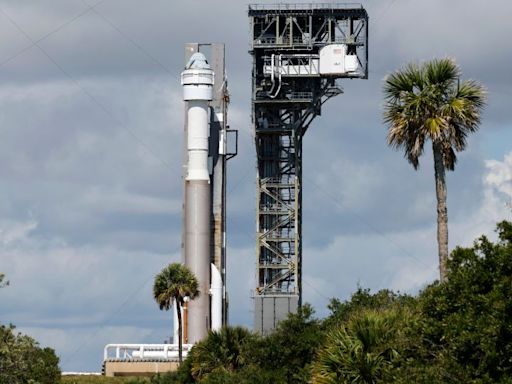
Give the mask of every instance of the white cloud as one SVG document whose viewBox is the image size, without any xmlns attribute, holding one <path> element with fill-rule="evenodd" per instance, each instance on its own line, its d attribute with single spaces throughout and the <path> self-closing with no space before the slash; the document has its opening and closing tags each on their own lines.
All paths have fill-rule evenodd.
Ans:
<svg viewBox="0 0 512 384">
<path fill-rule="evenodd" d="M 510 198 L 512 198 L 512 153 L 507 154 L 503 161 L 492 160 L 486 161 L 486 167 L 490 170 L 485 179 L 486 184 L 493 189 L 506 195 Z"/>
<path fill-rule="evenodd" d="M 33 220 L 25 222 L 15 222 L 3 220 L 0 223 L 0 243 L 4 245 L 9 245 L 14 242 L 21 241 L 25 240 L 32 231 L 37 228 L 37 222 Z"/>
</svg>

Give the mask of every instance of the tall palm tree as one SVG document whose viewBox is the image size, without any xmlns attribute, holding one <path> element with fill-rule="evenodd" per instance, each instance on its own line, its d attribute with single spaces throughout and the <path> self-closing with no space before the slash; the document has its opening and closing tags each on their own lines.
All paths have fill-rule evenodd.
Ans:
<svg viewBox="0 0 512 384">
<path fill-rule="evenodd" d="M 384 88 L 385 100 L 384 120 L 388 127 L 388 144 L 396 149 L 402 149 L 407 159 L 416 170 L 419 166 L 419 157 L 423 154 L 425 141 L 431 140 L 432 144 L 434 162 L 438 220 L 437 232 L 440 276 L 441 281 L 446 281 L 447 276 L 448 242 L 448 222 L 446 202 L 446 191 L 445 170 L 454 170 L 456 159 L 456 153 L 465 149 L 468 134 L 476 131 L 480 123 L 480 115 L 485 103 L 485 92 L 483 87 L 472 80 L 460 82 L 461 70 L 452 59 L 436 59 L 421 65 L 410 64 L 386 78 Z"/>
<path fill-rule="evenodd" d="M 200 294 L 198 281 L 194 275 L 185 265 L 178 263 L 173 263 L 164 268 L 155 278 L 153 289 L 154 298 L 161 310 L 169 310 L 174 301 L 176 306 L 178 321 L 178 335 L 179 359 L 180 365 L 182 362 L 182 320 L 181 307 L 184 303 L 187 297 L 192 300 Z"/>
</svg>

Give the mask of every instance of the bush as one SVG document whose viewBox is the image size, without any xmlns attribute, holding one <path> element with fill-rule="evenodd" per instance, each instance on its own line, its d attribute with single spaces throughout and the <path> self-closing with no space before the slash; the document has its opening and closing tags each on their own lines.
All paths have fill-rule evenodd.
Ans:
<svg viewBox="0 0 512 384">
<path fill-rule="evenodd" d="M 0 384 L 22 384 L 26 383 L 35 384 L 54 384 L 59 382 L 60 378 L 60 370 L 58 366 L 59 359 L 55 354 L 54 350 L 50 348 L 40 348 L 37 342 L 29 336 L 14 333 L 15 326 L 8 326 L 0 325 Z"/>
</svg>

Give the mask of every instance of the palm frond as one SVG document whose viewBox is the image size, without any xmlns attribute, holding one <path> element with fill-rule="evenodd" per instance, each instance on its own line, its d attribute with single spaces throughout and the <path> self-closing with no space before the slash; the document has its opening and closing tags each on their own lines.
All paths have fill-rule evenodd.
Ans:
<svg viewBox="0 0 512 384">
<path fill-rule="evenodd" d="M 181 303 L 184 297 L 188 296 L 191 300 L 199 295 L 199 285 L 197 279 L 189 269 L 185 265 L 177 263 L 173 263 L 164 268 L 155 278 L 153 289 L 153 295 L 155 300 L 161 309 L 169 310 L 174 300 L 175 300 Z"/>
<path fill-rule="evenodd" d="M 426 63 L 423 68 L 426 82 L 431 86 L 443 88 L 447 88 L 455 86 L 460 76 L 460 70 L 454 60 L 447 58 L 442 59 L 435 59 Z"/>
<path fill-rule="evenodd" d="M 421 65 L 411 64 L 385 78 L 384 89 L 385 101 L 383 119 L 388 128 L 387 143 L 396 150 L 403 150 L 405 158 L 417 169 L 419 165 L 419 158 L 423 153 L 424 144 L 427 140 L 442 144 L 444 162 L 447 169 L 453 169 L 456 162 L 456 152 L 464 150 L 467 143 L 467 136 L 478 129 L 481 111 L 485 105 L 486 90 L 479 84 L 471 80 L 460 83 L 459 79 L 461 74 L 460 69 L 452 59 L 436 59 Z"/>
</svg>

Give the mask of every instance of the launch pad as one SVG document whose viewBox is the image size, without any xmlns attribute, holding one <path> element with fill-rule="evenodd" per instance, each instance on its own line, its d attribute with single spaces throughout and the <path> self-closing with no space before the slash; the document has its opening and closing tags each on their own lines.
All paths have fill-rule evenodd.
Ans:
<svg viewBox="0 0 512 384">
<path fill-rule="evenodd" d="M 338 82 L 342 79 L 368 79 L 368 14 L 361 5 L 328 3 L 304 4 L 249 5 L 248 12 L 251 26 L 252 84 L 252 118 L 257 159 L 256 252 L 256 285 L 254 293 L 255 311 L 254 326 L 256 331 L 265 334 L 275 329 L 278 323 L 302 305 L 302 140 L 312 121 L 320 115 L 324 102 L 344 92 Z M 185 45 L 185 67 L 181 77 L 185 107 L 184 191 L 182 253 L 184 263 L 198 279 L 201 296 L 183 305 L 182 335 L 187 348 L 205 338 L 210 330 L 218 330 L 228 322 L 228 299 L 226 290 L 226 162 L 237 154 L 237 133 L 227 125 L 228 99 L 224 44 L 204 44 L 194 43 Z M 180 337 L 177 316 L 174 317 L 174 344 L 110 344 L 105 347 L 105 372 L 113 374 L 144 374 L 152 370 L 171 370 L 176 368 L 177 341 Z M 228 138 L 232 134 L 236 148 L 231 154 L 228 148 Z"/>
<path fill-rule="evenodd" d="M 368 75 L 368 14 L 360 4 L 309 4 L 249 5 L 248 11 L 252 33 L 250 53 L 253 57 L 252 80 L 252 113 L 257 159 L 256 265 L 255 310 L 254 326 L 257 332 L 266 333 L 275 328 L 278 322 L 297 310 L 302 302 L 302 143 L 303 137 L 314 118 L 320 115 L 323 104 L 329 99 L 342 93 L 339 79 L 366 79 Z"/>
</svg>

